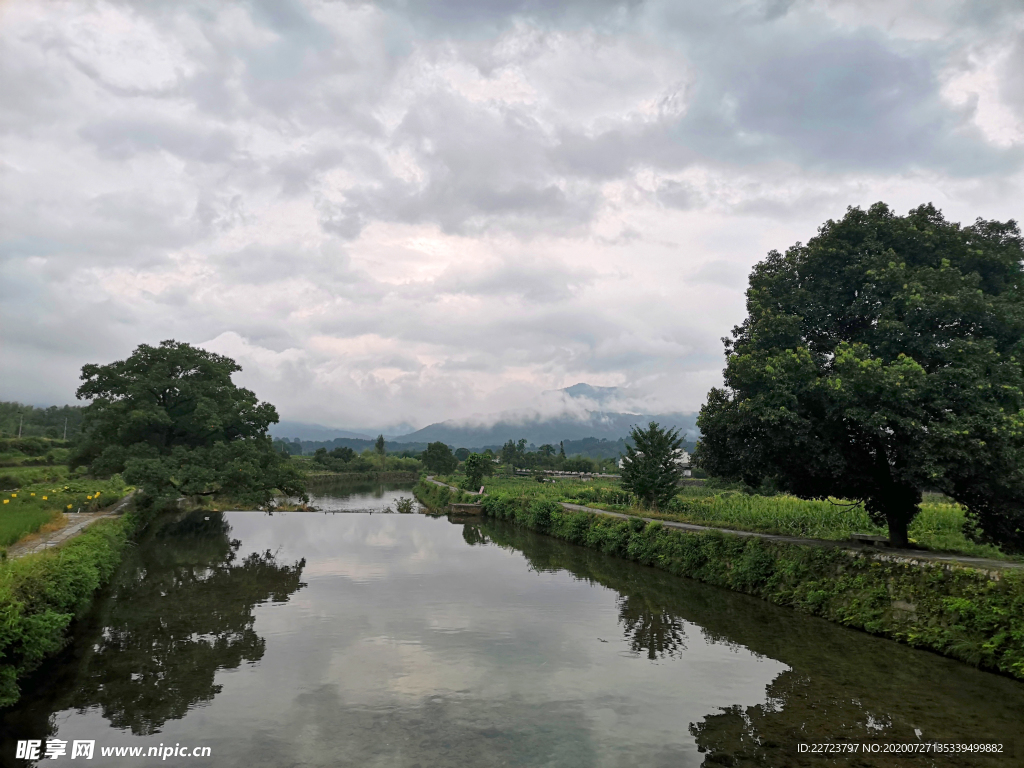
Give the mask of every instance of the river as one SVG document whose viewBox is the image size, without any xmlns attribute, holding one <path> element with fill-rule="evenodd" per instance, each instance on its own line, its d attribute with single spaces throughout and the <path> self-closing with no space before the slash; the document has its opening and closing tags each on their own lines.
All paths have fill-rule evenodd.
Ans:
<svg viewBox="0 0 1024 768">
<path fill-rule="evenodd" d="M 92 766 L 141 764 L 235 766 L 394 766 L 405 768 L 500 766 L 919 766 L 1019 766 L 1024 685 L 924 652 L 491 521 L 389 513 L 408 487 L 320 488 L 313 501 L 322 512 L 184 514 L 161 519 L 129 554 L 117 578 L 78 625 L 70 647 L 23 686 L 27 692 L 18 706 L 3 713 L 2 756 L 6 765 L 36 764 L 13 758 L 17 739 L 95 742 Z M 999 742 L 1018 756 L 824 757 L 797 752 L 799 743 L 931 742 Z M 150 759 L 102 756 L 102 747 L 209 748 L 211 757 Z"/>
</svg>

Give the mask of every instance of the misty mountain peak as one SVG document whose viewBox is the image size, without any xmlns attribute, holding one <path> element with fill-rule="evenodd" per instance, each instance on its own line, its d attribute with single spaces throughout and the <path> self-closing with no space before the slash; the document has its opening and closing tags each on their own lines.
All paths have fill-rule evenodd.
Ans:
<svg viewBox="0 0 1024 768">
<path fill-rule="evenodd" d="M 617 387 L 605 387 L 593 386 L 586 383 L 578 383 L 576 384 L 559 390 L 574 399 L 588 399 L 600 404 L 619 397 L 621 390 Z"/>
</svg>

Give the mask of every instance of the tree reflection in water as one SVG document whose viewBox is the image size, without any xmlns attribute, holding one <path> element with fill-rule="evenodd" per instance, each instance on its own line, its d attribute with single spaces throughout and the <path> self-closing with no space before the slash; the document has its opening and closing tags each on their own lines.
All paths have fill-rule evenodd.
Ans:
<svg viewBox="0 0 1024 768">
<path fill-rule="evenodd" d="M 254 607 L 265 602 L 285 602 L 304 585 L 301 580 L 305 559 L 289 565 L 279 564 L 271 551 L 239 557 L 240 541 L 230 539 L 230 527 L 220 512 L 197 512 L 178 519 L 157 519 L 156 528 L 129 556 L 110 591 L 100 601 L 93 614 L 81 623 L 67 654 L 42 671 L 35 695 L 27 696 L 12 714 L 21 732 L 42 739 L 56 731 L 51 713 L 73 707 L 81 711 L 97 707 L 115 727 L 128 728 L 136 735 L 156 734 L 166 721 L 183 717 L 194 705 L 212 700 L 222 689 L 215 681 L 218 670 L 235 668 L 262 659 L 266 642 L 254 630 Z"/>
<path fill-rule="evenodd" d="M 685 638 L 685 631 L 682 620 L 661 606 L 651 602 L 644 595 L 628 594 L 619 598 L 619 621 L 623 625 L 625 637 L 632 651 L 637 654 L 641 654 L 652 660 L 669 657 L 680 657 L 686 649 Z"/>
<path fill-rule="evenodd" d="M 694 642 L 725 645 L 784 662 L 789 668 L 767 685 L 764 702 L 753 706 L 726 706 L 689 726 L 706 768 L 725 766 L 752 768 L 847 766 L 882 768 L 911 763 L 922 768 L 947 768 L 1012 764 L 986 755 L 922 755 L 904 760 L 886 754 L 831 757 L 797 752 L 797 744 L 832 742 L 864 743 L 961 742 L 998 742 L 1019 750 L 1020 711 L 1024 710 L 1024 688 L 1018 682 L 970 669 L 966 665 L 853 631 L 745 596 L 717 589 L 495 521 L 486 521 L 472 537 L 486 537 L 495 545 L 522 552 L 531 568 L 541 571 L 566 570 L 578 578 L 619 592 L 619 621 L 630 650 L 652 660 L 686 656 L 685 628 L 700 635 Z"/>
<path fill-rule="evenodd" d="M 230 527 L 221 513 L 195 513 L 162 528 L 139 550 L 134 567 L 126 570 L 116 588 L 102 634 L 71 704 L 81 709 L 97 706 L 115 727 L 128 728 L 135 734 L 154 734 L 169 719 L 182 718 L 192 706 L 213 699 L 222 688 L 215 681 L 216 672 L 262 659 L 266 642 L 254 631 L 254 606 L 267 601 L 284 602 L 300 587 L 304 559 L 292 565 L 279 565 L 270 550 L 238 558 L 241 541 L 229 539 Z"/>
</svg>

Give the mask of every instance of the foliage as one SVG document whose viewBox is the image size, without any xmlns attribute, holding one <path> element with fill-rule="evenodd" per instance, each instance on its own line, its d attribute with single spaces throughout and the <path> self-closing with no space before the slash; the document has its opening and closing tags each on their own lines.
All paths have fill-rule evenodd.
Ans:
<svg viewBox="0 0 1024 768">
<path fill-rule="evenodd" d="M 443 511 L 451 504 L 478 498 L 446 486 L 442 486 L 422 479 L 413 489 L 413 494 L 425 507 L 435 512 Z"/>
<path fill-rule="evenodd" d="M 523 478 L 496 477 L 488 483 L 488 493 L 531 499 L 573 503 L 635 515 L 722 528 L 830 540 L 846 540 L 854 533 L 884 534 L 884 529 L 873 522 L 862 506 L 839 500 L 804 500 L 788 495 L 763 496 L 739 491 L 743 484 L 723 484 L 681 485 L 675 497 L 659 511 L 644 509 L 637 498 L 614 480 L 598 479 L 591 481 L 563 480 L 542 484 Z M 1009 559 L 993 545 L 975 543 L 971 538 L 971 523 L 962 507 L 932 493 L 922 505 L 922 511 L 912 522 L 909 530 L 912 541 L 918 546 L 931 551 L 948 552 L 995 559 Z"/>
<path fill-rule="evenodd" d="M 1024 572 L 1004 571 L 995 580 L 984 572 L 969 568 L 887 560 L 838 548 L 813 547 L 717 533 L 690 533 L 637 519 L 621 520 L 583 512 L 566 511 L 553 501 L 491 494 L 482 501 L 484 514 L 580 545 L 700 581 L 755 596 L 839 623 L 947 655 L 973 665 L 1024 679 Z"/>
<path fill-rule="evenodd" d="M 437 474 L 447 474 L 455 471 L 458 466 L 459 461 L 452 452 L 451 447 L 440 441 L 429 443 L 427 449 L 421 454 L 421 460 L 427 471 Z"/>
<path fill-rule="evenodd" d="M 58 519 L 62 512 L 94 512 L 99 511 L 119 501 L 129 489 L 119 474 L 107 480 L 71 480 L 62 484 L 48 484 L 42 483 L 23 485 L 15 491 L 3 492 L 0 507 L 0 547 L 10 546 L 25 535 L 36 531 L 45 524 Z"/>
<path fill-rule="evenodd" d="M 4 563 L 0 568 L 0 698 L 0 707 L 12 704 L 19 698 L 18 679 L 37 667 L 45 657 L 59 650 L 65 642 L 65 633 L 72 619 L 86 607 L 97 588 L 109 580 L 118 565 L 121 551 L 138 522 L 136 515 L 130 514 L 119 518 L 99 521 L 59 548 Z"/>
<path fill-rule="evenodd" d="M 147 498 L 155 501 L 187 496 L 223 494 L 249 504 L 269 504 L 276 488 L 291 496 L 305 497 L 300 473 L 273 447 L 266 428 L 278 418 L 273 405 L 259 401 L 251 391 L 235 386 L 230 377 L 241 368 L 232 360 L 183 343 L 164 341 L 158 348 L 141 344 L 128 359 L 103 366 L 90 364 L 83 367 L 77 397 L 92 400 L 85 410 L 82 444 L 71 462 L 87 465 L 91 473 L 99 475 L 122 472 L 128 482 L 144 487 Z"/>
<path fill-rule="evenodd" d="M 274 438 L 273 443 L 274 448 L 280 452 L 289 456 L 298 455 L 302 455 L 303 451 L 301 440 L 295 439 L 293 440 Z"/>
<path fill-rule="evenodd" d="M 53 406 L 46 408 L 40 408 L 16 402 L 0 401 L 0 438 L 17 437 L 20 433 L 22 438 L 41 437 L 56 439 L 63 439 L 66 430 L 68 440 L 74 440 L 79 433 L 83 416 L 83 407 L 67 405 L 61 407 Z"/>
<path fill-rule="evenodd" d="M 46 465 L 44 466 L 24 466 L 10 467 L 0 470 L 0 490 L 7 490 L 14 489 L 35 483 L 65 483 L 71 474 L 66 465 Z"/>
<path fill-rule="evenodd" d="M 622 487 L 636 496 L 647 506 L 656 509 L 661 508 L 675 496 L 683 471 L 677 461 L 682 445 L 678 430 L 664 429 L 652 420 L 647 428 L 633 427 L 630 435 L 633 445 L 628 445 L 622 461 Z"/>
<path fill-rule="evenodd" d="M 385 471 L 386 455 L 386 441 L 381 433 L 376 439 L 374 446 L 374 450 L 378 458 L 380 465 L 380 470 Z"/>
<path fill-rule="evenodd" d="M 466 477 L 463 487 L 464 489 L 475 491 L 479 489 L 482 483 L 483 478 L 492 474 L 494 466 L 493 461 L 489 458 L 480 454 L 472 453 L 466 458 L 464 469 Z"/>
<path fill-rule="evenodd" d="M 412 498 L 404 497 L 400 497 L 395 501 L 396 512 L 404 514 L 408 514 L 413 512 L 416 504 Z"/>
<path fill-rule="evenodd" d="M 455 457 L 461 462 L 466 460 L 470 454 L 469 449 L 463 447 L 459 447 L 454 453 Z"/>
<path fill-rule="evenodd" d="M 828 221 L 806 245 L 797 244 L 783 254 L 774 251 L 753 270 L 747 295 L 748 316 L 726 342 L 725 389 L 712 389 L 697 421 L 703 435 L 697 460 L 711 474 L 741 478 L 752 487 L 771 477 L 785 490 L 805 498 L 839 497 L 862 500 L 875 521 L 886 523 L 893 543 L 906 544 L 908 525 L 917 512 L 923 489 L 938 489 L 965 505 L 987 539 L 1008 548 L 1024 549 L 1024 294 L 1024 243 L 1015 222 L 978 221 L 967 228 L 947 221 L 929 204 L 900 217 L 880 202 L 866 211 L 852 207 L 841 221 Z"/>
</svg>

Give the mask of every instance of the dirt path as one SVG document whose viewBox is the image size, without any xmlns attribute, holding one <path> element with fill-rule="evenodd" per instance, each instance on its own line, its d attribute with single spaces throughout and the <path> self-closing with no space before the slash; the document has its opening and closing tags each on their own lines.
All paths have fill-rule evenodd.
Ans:
<svg viewBox="0 0 1024 768">
<path fill-rule="evenodd" d="M 59 546 L 78 535 L 90 525 L 99 520 L 117 516 L 123 512 L 136 491 L 132 491 L 109 509 L 93 513 L 67 513 L 62 516 L 66 522 L 64 526 L 57 530 L 39 535 L 31 535 L 8 547 L 7 552 L 7 559 L 16 559 L 26 555 L 36 553 Z"/>
<path fill-rule="evenodd" d="M 665 527 L 695 532 L 720 532 L 745 537 L 750 537 L 801 545 L 840 548 L 852 551 L 868 551 L 880 559 L 907 563 L 924 562 L 947 563 L 951 565 L 961 565 L 988 571 L 1024 568 L 1024 563 L 920 550 L 909 550 L 875 547 L 843 540 L 822 540 L 712 527 L 644 517 L 644 521 L 661 523 Z M 632 519 L 637 516 L 563 502 L 559 502 L 563 508 L 574 511 L 580 511 L 623 519 Z M 429 476 L 427 480 L 433 484 L 458 490 Z"/>
</svg>

